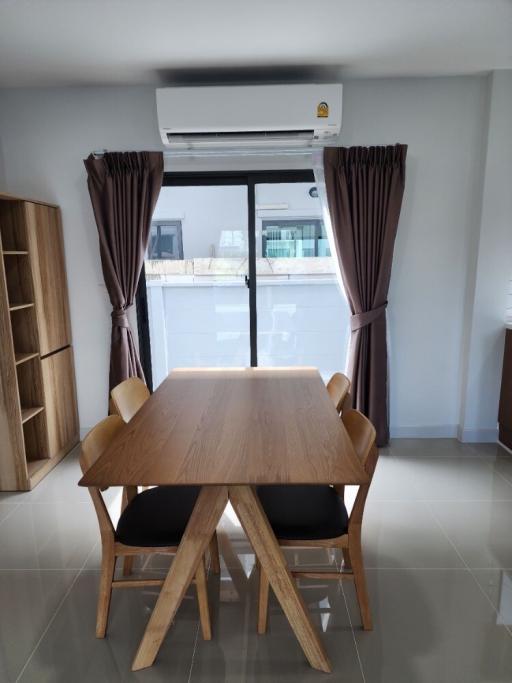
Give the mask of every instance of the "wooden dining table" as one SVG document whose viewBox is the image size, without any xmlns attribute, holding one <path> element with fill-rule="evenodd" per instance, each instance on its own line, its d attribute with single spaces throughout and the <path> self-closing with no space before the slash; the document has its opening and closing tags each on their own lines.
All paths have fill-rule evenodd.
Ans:
<svg viewBox="0 0 512 683">
<path fill-rule="evenodd" d="M 79 482 L 82 486 L 99 487 L 145 485 L 196 485 L 202 488 L 134 658 L 132 671 L 151 666 L 229 500 L 311 666 L 326 673 L 332 671 L 328 657 L 257 496 L 255 486 L 265 484 L 336 484 L 357 485 L 367 483 L 368 479 L 317 369 L 309 367 L 288 368 L 201 368 L 173 370 L 129 423 L 120 430 L 110 445 Z"/>
</svg>

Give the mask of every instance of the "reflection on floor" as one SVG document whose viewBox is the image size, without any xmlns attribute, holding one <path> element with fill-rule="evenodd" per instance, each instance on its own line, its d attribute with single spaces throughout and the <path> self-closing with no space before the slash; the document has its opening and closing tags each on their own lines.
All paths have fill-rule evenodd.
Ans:
<svg viewBox="0 0 512 683">
<path fill-rule="evenodd" d="M 362 632 L 352 584 L 302 580 L 301 589 L 333 663 L 332 681 L 395 683 L 442 683 L 511 682 L 512 674 L 512 457 L 494 445 L 463 445 L 451 440 L 398 440 L 382 452 L 367 506 L 364 531 L 364 547 L 375 626 L 373 633 Z M 80 469 L 73 453 L 30 494 L 0 494 L 0 681 L 34 682 L 208 681 L 293 683 L 329 679 L 309 668 L 275 598 L 271 601 L 269 633 L 265 636 L 256 636 L 256 577 L 254 555 L 232 510 L 227 508 L 219 535 L 222 555 L 222 575 L 208 577 L 215 638 L 206 644 L 200 636 L 196 601 L 192 592 L 185 598 L 153 668 L 132 675 L 129 668 L 157 594 L 153 589 L 114 592 L 108 636 L 103 642 L 94 638 L 95 609 L 100 555 L 95 515 L 86 490 L 76 487 Z M 317 567 L 340 564 L 336 553 L 315 550 L 288 553 L 290 564 Z M 144 568 L 156 576 L 165 574 L 167 558 L 157 555 Z M 107 492 L 113 515 L 119 507 L 119 490 Z"/>
</svg>

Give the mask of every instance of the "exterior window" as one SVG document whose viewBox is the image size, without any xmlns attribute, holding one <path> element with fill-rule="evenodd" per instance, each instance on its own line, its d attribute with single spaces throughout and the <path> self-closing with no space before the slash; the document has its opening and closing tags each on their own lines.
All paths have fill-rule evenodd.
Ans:
<svg viewBox="0 0 512 683">
<path fill-rule="evenodd" d="M 323 223 L 320 219 L 303 219 L 281 220 L 262 220 L 262 256 L 269 258 L 301 258 L 306 257 L 331 256 L 327 237 Z"/>
<path fill-rule="evenodd" d="M 182 226 L 181 221 L 177 220 L 171 221 L 155 221 L 152 223 L 147 258 L 150 260 L 162 259 L 171 260 L 183 260 Z"/>
</svg>

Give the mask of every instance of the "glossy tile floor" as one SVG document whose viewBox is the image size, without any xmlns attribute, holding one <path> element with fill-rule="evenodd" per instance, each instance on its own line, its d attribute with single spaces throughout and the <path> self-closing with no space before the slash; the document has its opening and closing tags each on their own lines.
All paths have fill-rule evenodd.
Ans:
<svg viewBox="0 0 512 683">
<path fill-rule="evenodd" d="M 255 634 L 256 578 L 254 556 L 230 507 L 225 513 L 220 534 L 222 575 L 208 577 L 215 638 L 208 643 L 201 640 L 196 602 L 192 592 L 185 598 L 153 668 L 132 675 L 131 661 L 157 596 L 153 589 L 116 591 L 113 597 L 108 637 L 102 641 L 94 639 L 94 627 L 100 553 L 95 515 L 87 491 L 75 486 L 80 474 L 75 452 L 30 494 L 0 494 L 0 680 L 31 682 L 176 681 L 309 683 L 315 681 L 415 683 L 512 682 L 512 456 L 493 445 L 463 445 L 451 440 L 397 440 L 381 454 L 365 515 L 364 546 L 375 628 L 371 633 L 362 632 L 352 584 L 303 580 L 300 587 L 331 658 L 334 673 L 330 676 L 310 670 L 276 600 L 271 601 L 269 633 L 264 637 Z M 338 555 L 317 550 L 288 553 L 290 561 L 302 566 L 340 564 Z M 155 576 L 165 573 L 167 558 L 155 556 L 144 570 Z M 108 491 L 109 506 L 115 515 L 120 503 L 119 491 Z"/>
</svg>

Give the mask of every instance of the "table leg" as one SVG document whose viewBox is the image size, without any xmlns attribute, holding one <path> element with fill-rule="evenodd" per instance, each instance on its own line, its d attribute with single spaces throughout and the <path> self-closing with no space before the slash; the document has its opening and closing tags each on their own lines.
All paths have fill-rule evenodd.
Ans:
<svg viewBox="0 0 512 683">
<path fill-rule="evenodd" d="M 311 621 L 306 607 L 289 570 L 282 552 L 258 498 L 253 488 L 245 485 L 229 486 L 229 498 L 261 564 L 262 569 L 266 572 L 270 583 L 311 666 L 324 672 L 331 672 L 331 665 L 318 634 Z"/>
<path fill-rule="evenodd" d="M 146 668 L 152 665 L 177 610 L 217 526 L 219 520 L 226 506 L 228 499 L 226 486 L 204 486 L 199 495 L 172 564 L 165 580 L 133 662 L 132 669 L 134 671 Z"/>
</svg>

